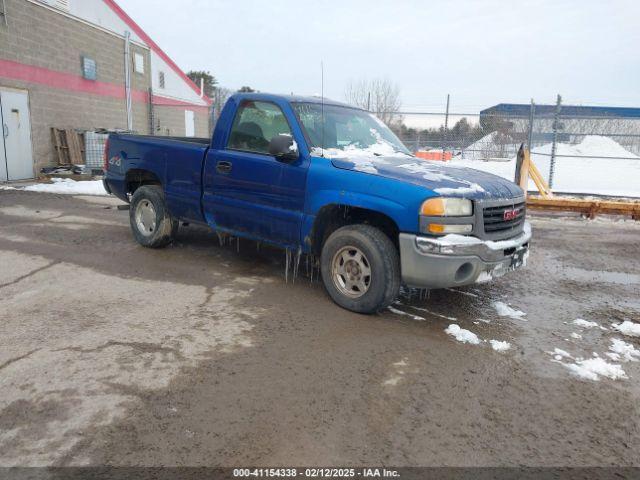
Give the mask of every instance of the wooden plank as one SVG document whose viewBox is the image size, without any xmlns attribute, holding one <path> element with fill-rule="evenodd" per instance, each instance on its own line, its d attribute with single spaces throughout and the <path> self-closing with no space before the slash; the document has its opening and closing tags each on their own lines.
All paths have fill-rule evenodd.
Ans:
<svg viewBox="0 0 640 480">
<path fill-rule="evenodd" d="M 65 132 L 66 136 L 67 144 L 69 148 L 69 157 L 70 163 L 76 165 L 80 165 L 84 163 L 79 139 L 76 131 L 68 128 Z"/>
<path fill-rule="evenodd" d="M 524 149 L 522 162 L 520 168 L 520 172 L 519 185 L 524 191 L 526 197 L 528 189 L 528 182 L 530 174 L 530 154 L 528 149 Z"/>
<path fill-rule="evenodd" d="M 599 213 L 604 214 L 629 215 L 636 220 L 640 219 L 640 201 L 599 200 L 592 200 L 565 198 L 553 197 L 555 198 L 528 197 L 527 202 L 528 208 L 535 210 L 568 211 L 572 211 L 582 213 L 586 215 L 590 218 L 594 218 Z"/>
<path fill-rule="evenodd" d="M 62 151 L 59 133 L 58 129 L 52 126 L 51 131 L 52 142 L 53 144 L 59 166 L 61 164 L 62 156 Z"/>
</svg>

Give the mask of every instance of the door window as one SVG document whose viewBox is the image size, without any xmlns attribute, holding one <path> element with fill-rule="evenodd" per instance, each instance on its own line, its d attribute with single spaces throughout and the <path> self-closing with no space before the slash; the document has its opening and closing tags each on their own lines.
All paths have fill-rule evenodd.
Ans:
<svg viewBox="0 0 640 480">
<path fill-rule="evenodd" d="M 273 103 L 256 101 L 246 101 L 240 106 L 233 123 L 227 147 L 228 149 L 268 154 L 268 149 L 271 139 L 281 134 L 292 135 L 290 127 L 281 109 Z"/>
</svg>

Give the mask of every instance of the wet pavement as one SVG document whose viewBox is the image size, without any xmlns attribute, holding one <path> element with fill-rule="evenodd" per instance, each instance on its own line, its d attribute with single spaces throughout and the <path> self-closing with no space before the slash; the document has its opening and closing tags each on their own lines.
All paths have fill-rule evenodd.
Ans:
<svg viewBox="0 0 640 480">
<path fill-rule="evenodd" d="M 640 350 L 640 338 L 623 335 L 612 326 L 625 321 L 640 322 L 640 222 L 533 216 L 534 237 L 528 268 L 488 284 L 421 294 L 407 291 L 389 311 L 372 316 L 357 315 L 334 306 L 319 283 L 305 276 L 304 259 L 297 280 L 285 282 L 285 253 L 246 241 L 221 246 L 215 234 L 199 227 L 182 228 L 174 245 L 162 250 L 147 250 L 135 244 L 128 227 L 128 211 L 117 211 L 115 199 L 0 191 L 0 465 L 340 465 L 569 466 L 638 465 L 640 456 L 640 362 L 609 357 L 614 338 Z M 620 368 L 590 380 L 581 377 L 573 366 L 595 357 Z M 444 331 L 453 323 L 477 336 L 479 344 L 461 343 Z M 511 344 L 507 351 L 494 351 L 490 339 Z M 573 323 L 577 318 L 598 324 L 589 328 Z"/>
</svg>

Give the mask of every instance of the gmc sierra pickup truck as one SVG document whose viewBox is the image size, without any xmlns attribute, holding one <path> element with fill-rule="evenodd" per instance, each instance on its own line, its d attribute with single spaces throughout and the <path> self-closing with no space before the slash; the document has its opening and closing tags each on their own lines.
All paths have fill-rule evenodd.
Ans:
<svg viewBox="0 0 640 480">
<path fill-rule="evenodd" d="M 145 247 L 160 247 L 169 244 L 180 223 L 199 223 L 223 233 L 259 241 L 319 257 L 321 276 L 328 294 L 339 305 L 354 312 L 373 313 L 389 305 L 397 297 L 401 284 L 426 289 L 461 286 L 489 280 L 525 264 L 532 232 L 525 218 L 524 192 L 514 183 L 484 172 L 421 160 L 413 156 L 385 124 L 367 111 L 324 99 L 251 93 L 233 95 L 222 110 L 211 139 L 161 137 L 111 134 L 105 152 L 105 189 L 129 204 L 130 222 L 135 239 Z"/>
</svg>

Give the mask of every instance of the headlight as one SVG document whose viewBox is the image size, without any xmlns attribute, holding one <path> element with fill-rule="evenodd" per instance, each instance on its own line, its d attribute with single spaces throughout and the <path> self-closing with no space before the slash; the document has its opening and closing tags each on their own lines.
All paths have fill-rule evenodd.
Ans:
<svg viewBox="0 0 640 480">
<path fill-rule="evenodd" d="M 473 205 L 471 200 L 459 198 L 432 198 L 423 203 L 420 210 L 420 214 L 424 216 L 471 216 L 473 212 Z"/>
</svg>

